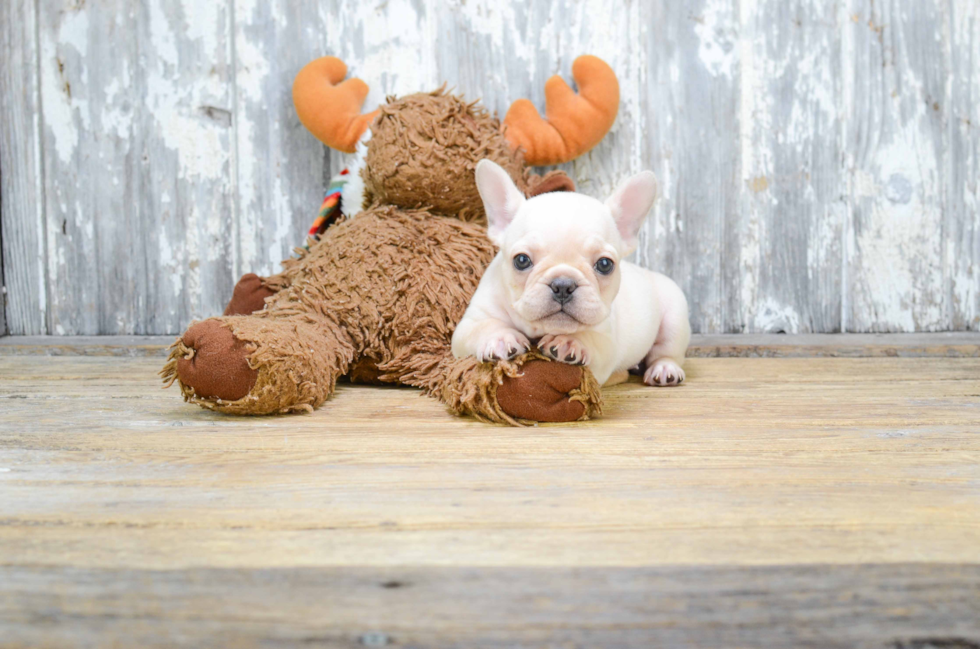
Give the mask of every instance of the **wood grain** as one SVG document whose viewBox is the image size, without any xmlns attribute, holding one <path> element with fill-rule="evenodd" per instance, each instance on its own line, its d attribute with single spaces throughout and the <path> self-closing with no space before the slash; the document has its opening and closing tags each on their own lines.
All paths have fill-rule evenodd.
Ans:
<svg viewBox="0 0 980 649">
<path fill-rule="evenodd" d="M 214 314 L 230 295 L 235 281 L 232 271 L 234 176 L 232 166 L 232 82 L 228 3 L 182 4 L 153 1 L 137 9 L 129 2 L 67 3 L 62 0 L 45 0 L 39 4 L 40 58 L 48 262 L 51 288 L 49 334 L 65 334 L 178 332 L 192 319 Z"/>
<path fill-rule="evenodd" d="M 47 286 L 45 272 L 45 247 L 43 223 L 43 206 L 38 114 L 39 102 L 37 79 L 37 49 L 35 4 L 31 2 L 4 2 L 0 8 L 0 105 L 0 246 L 0 260 L 3 264 L 2 280 L 5 291 L 1 302 L 0 331 L 26 335 L 46 334 Z"/>
<path fill-rule="evenodd" d="M 645 4 L 640 20 L 641 66 L 647 69 L 648 84 L 641 110 L 648 116 L 634 127 L 646 136 L 645 151 L 640 165 L 651 167 L 662 183 L 662 196 L 641 240 L 640 263 L 677 278 L 689 299 L 693 331 L 703 332 L 736 331 L 729 324 L 738 317 L 729 313 L 740 272 L 737 250 L 728 247 L 735 226 L 740 194 L 738 38 L 740 17 L 735 3 L 702 0 L 692 3 L 660 2 Z"/>
<path fill-rule="evenodd" d="M 840 69 L 841 37 L 837 3 L 814 0 L 769 0 L 756 3 L 746 17 L 740 45 L 742 158 L 741 179 L 742 204 L 736 215 L 735 239 L 727 245 L 728 254 L 739 260 L 738 294 L 733 296 L 733 318 L 727 329 L 781 333 L 832 332 L 841 330 L 841 266 L 847 180 L 842 169 Z"/>
<path fill-rule="evenodd" d="M 980 330 L 980 218 L 977 213 L 980 208 L 980 5 L 970 0 L 957 0 L 949 4 L 950 39 L 949 44 L 950 68 L 949 105 L 947 118 L 948 148 L 944 229 L 947 251 L 944 258 L 948 283 L 947 303 L 951 327 L 962 329 Z"/>
<path fill-rule="evenodd" d="M 980 635 L 980 567 L 938 564 L 877 565 L 837 567 L 815 566 L 760 568 L 691 567 L 554 569 L 369 567 L 228 570 L 198 568 L 180 571 L 0 567 L 0 621 L 6 632 L 4 647 L 76 646 L 115 638 L 139 647 L 204 646 L 269 647 L 491 647 L 727 647 L 907 649 L 972 649 Z"/>
<path fill-rule="evenodd" d="M 848 116 L 844 159 L 851 175 L 851 211 L 849 223 L 845 331 L 933 331 L 946 329 L 943 262 L 943 197 L 946 169 L 944 143 L 944 124 L 949 106 L 946 92 L 949 69 L 941 34 L 945 33 L 945 3 L 933 0 L 911 3 L 896 1 L 851 0 L 848 4 L 849 19 L 844 27 L 844 111 Z"/>
<path fill-rule="evenodd" d="M 323 43 L 326 35 L 336 30 L 330 15 L 339 11 L 327 3 L 291 0 L 260 2 L 254 0 L 234 3 L 234 124 L 237 189 L 237 213 L 233 265 L 235 278 L 248 271 L 267 276 L 280 271 L 279 262 L 293 255 L 293 249 L 305 243 L 305 234 L 317 212 L 331 174 L 328 151 L 300 123 L 292 103 L 291 84 L 299 70 L 312 59 L 333 52 Z"/>
</svg>

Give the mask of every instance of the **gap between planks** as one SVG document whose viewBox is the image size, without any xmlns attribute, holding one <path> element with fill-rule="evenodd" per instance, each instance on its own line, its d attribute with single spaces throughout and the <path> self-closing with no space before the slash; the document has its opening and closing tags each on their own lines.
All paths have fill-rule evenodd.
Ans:
<svg viewBox="0 0 980 649">
<path fill-rule="evenodd" d="M 912 358 L 925 357 L 980 358 L 980 332 L 944 332 L 939 333 L 881 334 L 706 334 L 693 336 L 688 352 L 688 358 L 760 357 L 777 358 L 837 357 L 850 358 L 901 357 Z M 169 346 L 177 336 L 0 336 L 0 355 L 165 357 Z"/>
</svg>

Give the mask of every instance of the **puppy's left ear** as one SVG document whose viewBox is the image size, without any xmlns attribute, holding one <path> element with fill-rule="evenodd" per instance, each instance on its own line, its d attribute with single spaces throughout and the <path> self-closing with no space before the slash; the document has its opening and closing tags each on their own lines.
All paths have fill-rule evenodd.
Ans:
<svg viewBox="0 0 980 649">
<path fill-rule="evenodd" d="M 620 185 L 613 194 L 605 203 L 610 210 L 626 247 L 624 254 L 629 254 L 636 248 L 638 231 L 654 202 L 657 194 L 657 183 L 655 175 L 650 171 L 643 171 L 629 178 Z"/>
<path fill-rule="evenodd" d="M 488 221 L 488 238 L 496 244 L 501 245 L 503 232 L 514 218 L 526 199 L 518 189 L 509 175 L 503 168 L 488 159 L 482 159 L 476 166 L 475 172 L 477 188 L 483 202 Z"/>
</svg>

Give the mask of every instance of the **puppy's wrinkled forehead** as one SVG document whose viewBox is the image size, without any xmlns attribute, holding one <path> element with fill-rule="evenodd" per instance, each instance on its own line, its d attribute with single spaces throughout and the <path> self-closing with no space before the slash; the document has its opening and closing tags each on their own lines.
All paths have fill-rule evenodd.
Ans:
<svg viewBox="0 0 980 649">
<path fill-rule="evenodd" d="M 617 243 L 619 236 L 609 208 L 599 200 L 580 194 L 561 192 L 541 195 L 528 200 L 521 208 L 518 216 L 507 230 L 505 236 L 508 245 L 512 245 L 520 240 L 536 243 L 553 243 L 562 242 L 578 247 L 603 243 Z"/>
</svg>

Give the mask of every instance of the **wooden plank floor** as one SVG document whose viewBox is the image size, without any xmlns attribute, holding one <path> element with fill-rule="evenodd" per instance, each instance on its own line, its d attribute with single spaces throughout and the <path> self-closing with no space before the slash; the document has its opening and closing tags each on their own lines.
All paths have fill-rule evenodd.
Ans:
<svg viewBox="0 0 980 649">
<path fill-rule="evenodd" d="M 188 406 L 155 378 L 161 359 L 137 356 L 0 355 L 0 646 L 236 646 L 559 647 L 756 646 L 980 648 L 980 358 L 958 342 L 955 357 L 781 358 L 695 358 L 688 362 L 688 382 L 678 389 L 652 389 L 633 383 L 607 389 L 607 415 L 597 422 L 516 429 L 457 419 L 415 391 L 343 385 L 329 405 L 312 415 L 235 419 Z"/>
</svg>

